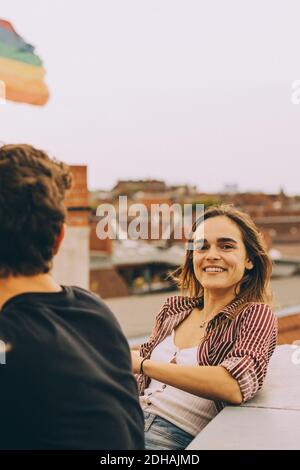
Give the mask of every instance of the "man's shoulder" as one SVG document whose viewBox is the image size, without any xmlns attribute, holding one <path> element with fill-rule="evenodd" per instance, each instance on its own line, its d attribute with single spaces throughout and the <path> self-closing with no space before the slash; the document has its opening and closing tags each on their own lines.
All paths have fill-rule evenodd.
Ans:
<svg viewBox="0 0 300 470">
<path fill-rule="evenodd" d="M 6 332 L 10 334 L 18 334 L 30 336 L 35 332 L 36 328 L 47 329 L 52 328 L 51 325 L 62 325 L 61 321 L 71 324 L 75 321 L 78 326 L 80 325 L 80 319 L 82 319 L 82 324 L 91 325 L 101 322 L 103 327 L 105 325 L 119 329 L 119 325 L 114 315 L 109 308 L 101 298 L 95 294 L 83 288 L 76 286 L 62 286 L 63 290 L 61 295 L 42 295 L 36 294 L 16 297 L 13 301 L 8 304 L 0 315 L 0 334 Z"/>
<path fill-rule="evenodd" d="M 101 297 L 97 294 L 93 292 L 83 288 L 79 286 L 75 286 L 72 285 L 68 286 L 63 286 L 64 288 L 69 290 L 72 291 L 75 296 L 75 297 L 89 300 L 92 302 L 99 303 L 97 304 L 105 305 Z"/>
</svg>

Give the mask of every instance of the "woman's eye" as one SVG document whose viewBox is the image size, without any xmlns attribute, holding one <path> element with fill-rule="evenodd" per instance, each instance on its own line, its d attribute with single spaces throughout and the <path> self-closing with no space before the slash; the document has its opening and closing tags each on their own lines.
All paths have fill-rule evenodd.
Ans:
<svg viewBox="0 0 300 470">
<path fill-rule="evenodd" d="M 199 251 L 204 251 L 210 248 L 209 247 L 207 244 L 203 243 L 204 242 L 200 240 L 198 241 L 194 241 L 193 248 L 194 250 Z M 234 249 L 234 246 L 231 244 L 220 244 L 219 247 L 221 249 L 227 250 Z"/>
<path fill-rule="evenodd" d="M 194 245 L 194 249 L 197 251 L 202 251 L 208 248 L 206 247 L 208 246 L 204 245 L 202 244 L 204 243 L 195 243 Z"/>
</svg>

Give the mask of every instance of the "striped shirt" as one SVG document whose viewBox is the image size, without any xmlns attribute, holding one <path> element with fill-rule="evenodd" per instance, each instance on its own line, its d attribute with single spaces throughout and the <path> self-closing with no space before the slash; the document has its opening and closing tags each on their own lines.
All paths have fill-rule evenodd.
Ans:
<svg viewBox="0 0 300 470">
<path fill-rule="evenodd" d="M 205 337 L 198 346 L 197 355 L 198 366 L 223 366 L 239 384 L 244 403 L 252 398 L 262 386 L 267 372 L 267 366 L 276 346 L 278 329 L 276 317 L 269 306 L 263 303 L 246 303 L 241 299 L 232 302 L 211 319 L 207 326 Z M 197 307 L 201 307 L 201 299 L 197 297 L 174 296 L 168 298 L 157 315 L 151 335 L 148 340 L 140 346 L 140 356 L 150 358 L 154 348 L 162 341 Z M 136 376 L 140 395 L 144 395 L 144 391 L 149 385 L 151 378 L 141 374 Z M 215 401 L 219 412 L 227 403 L 220 401 Z"/>
<path fill-rule="evenodd" d="M 184 391 L 175 387 L 165 384 L 155 379 L 151 379 L 149 386 L 140 397 L 140 403 L 143 410 L 150 413 L 161 417 L 183 430 L 192 436 L 196 436 L 218 413 L 214 401 L 203 398 Z M 176 363 L 182 365 L 192 365 L 197 366 L 198 362 L 197 357 L 197 346 L 191 348 L 181 349 L 176 346 L 174 341 L 175 333 L 174 329 L 172 334 L 168 336 L 154 348 L 150 358 L 154 361 L 169 363 L 176 356 Z"/>
</svg>

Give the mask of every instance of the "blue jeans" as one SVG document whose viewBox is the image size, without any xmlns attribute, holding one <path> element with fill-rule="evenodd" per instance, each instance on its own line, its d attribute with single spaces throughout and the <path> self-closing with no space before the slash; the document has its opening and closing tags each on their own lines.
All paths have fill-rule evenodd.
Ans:
<svg viewBox="0 0 300 470">
<path fill-rule="evenodd" d="M 185 449 L 194 437 L 170 422 L 156 415 L 144 411 L 144 418 L 145 426 L 144 424 L 145 436 L 145 449 L 152 450 L 181 450 Z"/>
</svg>

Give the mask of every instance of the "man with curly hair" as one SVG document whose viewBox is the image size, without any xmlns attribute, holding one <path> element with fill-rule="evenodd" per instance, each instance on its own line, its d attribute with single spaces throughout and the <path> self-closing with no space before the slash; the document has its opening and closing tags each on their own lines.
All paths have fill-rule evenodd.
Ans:
<svg viewBox="0 0 300 470">
<path fill-rule="evenodd" d="M 66 213 L 64 205 L 65 192 L 71 187 L 71 177 L 69 169 L 66 165 L 50 157 L 44 152 L 28 145 L 5 145 L 0 148 L 0 336 L 1 346 L 5 345 L 5 364 L 0 364 L 0 418 L 1 422 L 0 449 L 140 449 L 144 447 L 143 416 L 138 403 L 136 383 L 131 371 L 129 347 L 114 316 L 98 297 L 81 288 L 59 285 L 51 276 L 52 259 L 59 249 L 63 238 Z"/>
</svg>

